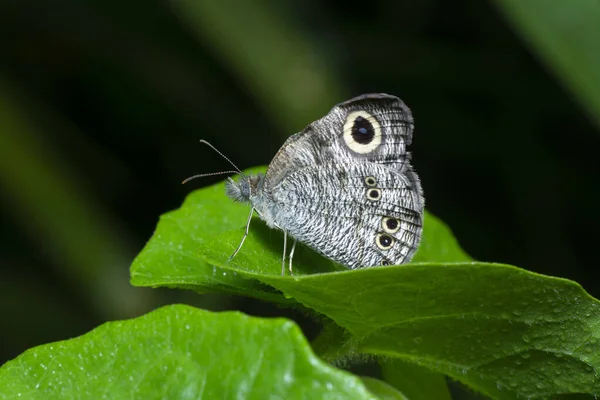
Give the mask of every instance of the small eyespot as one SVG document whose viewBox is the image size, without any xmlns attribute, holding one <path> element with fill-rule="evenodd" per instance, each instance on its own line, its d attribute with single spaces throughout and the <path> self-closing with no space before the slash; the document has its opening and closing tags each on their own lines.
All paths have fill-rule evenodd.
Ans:
<svg viewBox="0 0 600 400">
<path fill-rule="evenodd" d="M 378 148 L 382 140 L 382 134 L 380 124 L 374 116 L 363 110 L 349 113 L 344 124 L 343 131 L 343 136 L 345 144 L 354 152 L 360 154 L 366 154 L 371 152 Z"/>
<path fill-rule="evenodd" d="M 392 234 L 397 232 L 400 228 L 400 222 L 398 219 L 390 217 L 384 217 L 382 220 L 382 228 L 383 228 L 385 232 Z"/>
<path fill-rule="evenodd" d="M 389 250 L 393 245 L 395 241 L 395 239 L 391 236 L 385 233 L 379 233 L 376 238 L 376 245 L 382 250 Z"/>
<path fill-rule="evenodd" d="M 377 183 L 376 179 L 372 176 L 366 176 L 364 180 L 365 184 L 369 187 L 375 187 Z"/>
<path fill-rule="evenodd" d="M 373 201 L 377 201 L 381 199 L 381 190 L 377 188 L 373 188 L 368 190 L 367 191 L 367 196 L 369 200 Z"/>
</svg>

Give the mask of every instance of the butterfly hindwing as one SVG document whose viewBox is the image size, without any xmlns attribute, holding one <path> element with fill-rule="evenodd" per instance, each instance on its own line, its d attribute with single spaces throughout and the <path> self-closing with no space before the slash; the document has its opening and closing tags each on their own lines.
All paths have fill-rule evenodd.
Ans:
<svg viewBox="0 0 600 400">
<path fill-rule="evenodd" d="M 422 224 L 420 210 L 422 206 L 418 189 L 406 176 L 377 163 L 352 162 L 339 164 L 327 164 L 316 167 L 307 167 L 290 174 L 271 194 L 278 203 L 295 212 L 287 217 L 280 217 L 279 226 L 294 237 L 331 259 L 351 268 L 356 268 L 380 265 L 400 264 L 410 259 L 419 241 Z"/>
</svg>

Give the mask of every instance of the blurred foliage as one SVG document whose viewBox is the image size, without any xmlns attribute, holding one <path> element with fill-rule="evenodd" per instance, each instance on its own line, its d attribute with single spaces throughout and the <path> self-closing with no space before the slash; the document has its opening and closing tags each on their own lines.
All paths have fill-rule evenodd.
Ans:
<svg viewBox="0 0 600 400">
<path fill-rule="evenodd" d="M 559 78 L 587 110 L 591 118 L 600 126 L 600 51 L 598 51 L 598 43 L 600 36 L 600 3 L 595 0 L 579 0 L 575 2 L 567 2 L 559 0 L 540 1 L 496 0 L 498 5 L 521 33 L 532 49 L 546 61 L 546 65 L 557 74 Z"/>
<path fill-rule="evenodd" d="M 0 0 L 0 204 L 2 208 L 0 254 L 0 363 L 34 345 L 82 334 L 106 320 L 140 314 L 161 304 L 181 301 L 212 309 L 240 309 L 253 315 L 292 315 L 311 336 L 311 322 L 296 314 L 234 297 L 198 296 L 160 290 L 145 292 L 123 286 L 129 262 L 151 235 L 159 214 L 177 207 L 190 188 L 178 184 L 188 175 L 227 169 L 220 157 L 195 143 L 202 138 L 210 141 L 241 167 L 267 164 L 287 136 L 327 112 L 334 103 L 364 92 L 382 91 L 400 96 L 412 109 L 416 119 L 413 159 L 424 185 L 428 208 L 450 225 L 467 252 L 480 260 L 504 262 L 579 281 L 596 298 L 600 293 L 596 256 L 597 226 L 600 222 L 600 168 L 596 157 L 600 136 L 592 121 L 598 121 L 598 3 L 591 0 L 532 2 L 467 0 L 303 2 L 296 1 L 202 2 L 32 0 Z M 193 183 L 201 187 L 216 180 Z"/>
</svg>

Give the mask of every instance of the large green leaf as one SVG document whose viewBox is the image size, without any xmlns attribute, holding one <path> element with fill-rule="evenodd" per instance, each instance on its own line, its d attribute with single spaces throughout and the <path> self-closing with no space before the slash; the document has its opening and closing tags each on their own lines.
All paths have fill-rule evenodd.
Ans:
<svg viewBox="0 0 600 400">
<path fill-rule="evenodd" d="M 430 263 L 299 277 L 295 279 L 263 277 L 265 281 L 304 304 L 329 317 L 352 333 L 354 345 L 339 344 L 361 353 L 393 356 L 427 365 L 487 394 L 502 398 L 512 398 L 518 394 L 534 398 L 539 394 L 584 393 L 599 394 L 597 369 L 600 365 L 599 303 L 590 297 L 577 285 L 569 281 L 537 275 L 509 266 L 479 263 L 457 264 L 442 264 Z"/>
<path fill-rule="evenodd" d="M 294 399 L 375 399 L 358 378 L 325 364 L 314 355 L 299 329 L 293 322 L 283 319 L 264 319 L 249 317 L 237 312 L 213 313 L 178 305 L 163 308 L 133 320 L 107 323 L 78 338 L 37 347 L 29 350 L 0 369 L 0 399 L 180 399 L 254 399 L 261 400 L 269 398 Z"/>
<path fill-rule="evenodd" d="M 400 358 L 448 375 L 487 395 L 499 398 L 514 398 L 519 395 L 532 398 L 571 393 L 600 394 L 597 379 L 600 362 L 599 302 L 585 293 L 579 285 L 566 280 L 539 275 L 506 265 L 470 261 L 445 226 L 430 214 L 426 216 L 423 244 L 413 263 L 400 266 L 338 271 L 331 263 L 302 247 L 294 260 L 294 276 L 281 276 L 282 235 L 255 219 L 244 247 L 232 261 L 226 261 L 241 239 L 248 209 L 226 200 L 222 184 L 192 193 L 180 209 L 163 217 L 153 237 L 132 266 L 132 283 L 145 286 L 178 286 L 203 291 L 225 289 L 252 296 L 297 302 L 329 318 L 350 334 L 330 334 L 318 341 L 318 353 L 329 360 L 363 353 Z"/>
</svg>

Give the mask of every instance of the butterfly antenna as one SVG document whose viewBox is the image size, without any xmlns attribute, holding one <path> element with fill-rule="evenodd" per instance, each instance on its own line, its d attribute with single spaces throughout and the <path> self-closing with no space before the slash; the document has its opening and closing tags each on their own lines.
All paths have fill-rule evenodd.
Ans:
<svg viewBox="0 0 600 400">
<path fill-rule="evenodd" d="M 244 176 L 242 172 L 231 160 L 218 150 L 211 144 L 205 140 L 200 140 L 200 143 L 208 146 L 211 148 L 218 154 L 232 165 L 236 170 L 239 173 L 243 176 Z"/>
<path fill-rule="evenodd" d="M 211 144 L 205 140 L 200 140 L 200 143 L 208 146 L 233 166 L 236 170 L 225 171 L 210 173 L 200 174 L 192 176 L 184 180 L 181 184 L 184 184 L 194 179 L 204 177 L 220 175 L 235 173 L 243 177 L 246 177 L 239 168 L 228 158 Z M 228 178 L 229 180 L 233 182 L 232 178 Z"/>
<path fill-rule="evenodd" d="M 201 174 L 196 175 L 189 177 L 182 181 L 182 185 L 194 179 L 199 178 L 211 176 L 221 175 L 234 173 L 237 174 L 244 175 L 240 172 L 231 170 L 232 171 L 225 171 L 209 173 Z"/>
</svg>

